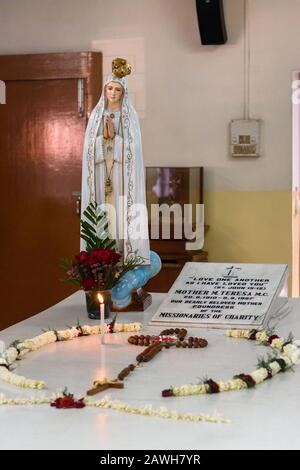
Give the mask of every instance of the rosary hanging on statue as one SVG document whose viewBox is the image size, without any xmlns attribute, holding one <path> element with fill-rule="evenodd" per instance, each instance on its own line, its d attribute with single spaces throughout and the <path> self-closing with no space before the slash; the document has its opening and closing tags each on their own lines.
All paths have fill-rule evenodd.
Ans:
<svg viewBox="0 0 300 470">
<path fill-rule="evenodd" d="M 107 177 L 105 183 L 105 195 L 106 197 L 110 195 L 113 191 L 113 187 L 112 182 L 110 177 Z"/>
<path fill-rule="evenodd" d="M 107 164 L 107 160 L 105 160 L 105 174 L 106 172 L 105 179 L 105 197 L 106 197 L 110 196 L 113 191 L 113 187 L 112 178 L 111 178 L 114 162 L 113 156 L 112 158 L 112 162 L 110 170 L 108 172 Z M 110 139 L 107 146 L 107 153 L 108 155 L 113 153 L 113 139 Z"/>
</svg>

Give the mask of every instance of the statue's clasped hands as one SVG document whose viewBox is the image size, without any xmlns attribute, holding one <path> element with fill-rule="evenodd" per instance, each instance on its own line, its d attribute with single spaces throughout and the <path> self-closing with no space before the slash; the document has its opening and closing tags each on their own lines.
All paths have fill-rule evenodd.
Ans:
<svg viewBox="0 0 300 470">
<path fill-rule="evenodd" d="M 105 139 L 114 139 L 115 135 L 114 127 L 113 122 L 110 116 L 105 116 L 104 121 L 104 125 L 103 134 Z"/>
</svg>

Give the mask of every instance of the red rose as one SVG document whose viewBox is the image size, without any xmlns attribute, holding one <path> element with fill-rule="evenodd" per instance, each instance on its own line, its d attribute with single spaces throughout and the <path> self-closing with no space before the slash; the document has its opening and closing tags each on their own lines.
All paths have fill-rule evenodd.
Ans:
<svg viewBox="0 0 300 470">
<path fill-rule="evenodd" d="M 85 278 L 82 282 L 82 283 L 84 290 L 89 290 L 95 287 L 95 282 L 93 278 L 92 277 L 89 277 Z"/>
<path fill-rule="evenodd" d="M 80 399 L 76 401 L 75 400 L 74 407 L 78 409 L 83 408 L 86 406 L 84 400 L 84 398 L 82 398 Z"/>
<path fill-rule="evenodd" d="M 105 249 L 94 249 L 91 254 L 93 256 L 98 259 L 96 260 L 99 262 L 109 263 L 111 258 L 112 251 L 108 249 L 104 250 Z"/>
<path fill-rule="evenodd" d="M 77 400 L 74 399 L 73 395 L 69 395 L 71 396 L 64 396 L 56 398 L 51 404 L 51 407 L 62 408 L 81 408 L 85 407 L 84 398 Z"/>
<path fill-rule="evenodd" d="M 102 254 L 101 257 L 103 262 L 108 263 L 109 263 L 111 259 L 112 251 L 108 249 L 104 250 L 102 250 Z"/>
<path fill-rule="evenodd" d="M 88 253 L 85 251 L 81 251 L 78 257 L 78 260 L 80 264 L 86 262 L 87 262 L 88 257 Z"/>
<path fill-rule="evenodd" d="M 120 260 L 122 255 L 119 253 L 113 252 L 111 256 L 111 261 L 113 265 L 114 263 L 114 265 L 118 263 Z"/>
<path fill-rule="evenodd" d="M 97 262 L 101 262 L 102 260 L 102 252 L 105 250 L 101 249 L 94 249 L 91 254 L 93 256 L 97 259 Z"/>
<path fill-rule="evenodd" d="M 89 265 L 93 265 L 98 263 L 99 261 L 97 256 L 92 252 L 91 254 L 87 256 L 87 261 Z"/>
</svg>

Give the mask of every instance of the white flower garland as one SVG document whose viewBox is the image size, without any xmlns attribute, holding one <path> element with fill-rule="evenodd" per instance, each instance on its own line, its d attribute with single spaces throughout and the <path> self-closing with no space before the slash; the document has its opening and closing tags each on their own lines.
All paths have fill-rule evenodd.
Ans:
<svg viewBox="0 0 300 470">
<path fill-rule="evenodd" d="M 162 396 L 166 397 L 175 396 L 186 396 L 210 393 L 215 393 L 227 391 L 234 391 L 253 387 L 258 384 L 282 371 L 284 371 L 291 368 L 299 362 L 299 357 L 300 353 L 298 347 L 289 340 L 280 338 L 276 335 L 270 335 L 265 331 L 257 332 L 254 330 L 227 330 L 226 336 L 234 338 L 242 338 L 255 340 L 262 344 L 268 345 L 275 349 L 280 350 L 281 354 L 266 361 L 260 360 L 261 366 L 257 369 L 249 374 L 241 374 L 226 382 L 222 381 L 216 382 L 210 379 L 199 385 L 189 384 L 177 387 L 173 387 L 162 391 Z"/>
<path fill-rule="evenodd" d="M 85 406 L 106 409 L 111 409 L 118 412 L 168 419 L 189 421 L 196 422 L 225 423 L 231 422 L 215 412 L 213 415 L 205 414 L 194 415 L 191 413 L 181 414 L 176 411 L 169 410 L 164 407 L 161 407 L 157 409 L 153 408 L 152 405 L 145 405 L 141 407 L 132 406 L 117 400 L 111 400 L 106 396 L 100 400 L 94 400 L 87 398 L 84 399 Z M 50 404 L 58 395 L 54 397 L 26 398 L 8 398 L 1 394 L 0 397 L 0 405 L 24 405 L 37 405 Z"/>
<path fill-rule="evenodd" d="M 99 325 L 91 326 L 87 325 L 79 326 L 63 330 L 53 331 L 51 330 L 43 333 L 33 338 L 20 341 L 16 341 L 0 355 L 0 379 L 10 384 L 18 387 L 36 389 L 41 389 L 45 388 L 45 381 L 26 379 L 28 378 L 16 374 L 10 371 L 9 368 L 17 359 L 22 359 L 28 352 L 35 351 L 49 344 L 59 341 L 63 341 L 72 340 L 80 336 L 99 335 L 101 331 L 101 327 Z M 137 322 L 125 324 L 121 323 L 114 323 L 114 332 L 136 332 L 142 330 L 142 324 Z M 109 328 L 109 324 L 105 324 L 105 333 L 110 332 Z"/>
<path fill-rule="evenodd" d="M 96 400 L 86 399 L 85 402 L 87 406 L 91 406 L 96 407 L 107 409 L 112 409 L 116 411 L 133 414 L 156 417 L 167 419 L 182 420 L 198 422 L 225 423 L 229 423 L 230 421 L 225 419 L 220 415 L 216 413 L 212 415 L 206 414 L 193 415 L 193 413 L 181 414 L 176 411 L 169 410 L 164 407 L 161 407 L 158 409 L 153 408 L 150 404 L 143 407 L 138 407 L 132 406 L 122 402 L 116 400 L 112 401 L 105 397 L 100 400 Z"/>
<path fill-rule="evenodd" d="M 261 361 L 262 366 L 249 374 L 242 374 L 226 382 L 215 382 L 211 379 L 200 385 L 186 385 L 162 391 L 163 396 L 183 396 L 237 390 L 252 387 L 275 375 L 292 367 L 299 362 L 299 348 L 293 343 L 291 339 L 287 340 L 274 335 L 268 335 L 266 331 L 258 332 L 251 330 L 228 330 L 225 334 L 229 337 L 255 340 L 260 343 L 269 345 L 274 349 L 280 350 L 281 354 L 266 361 Z M 45 387 L 45 383 L 41 381 L 30 380 L 12 373 L 7 369 L 14 361 L 31 351 L 36 350 L 47 344 L 57 341 L 71 340 L 78 336 L 99 334 L 101 330 L 99 325 L 93 327 L 85 325 L 59 331 L 49 331 L 31 339 L 15 342 L 0 355 L 0 377 L 7 382 L 21 387 L 41 389 Z M 87 397 L 83 401 L 85 406 L 111 409 L 116 411 L 147 416 L 152 416 L 166 419 L 185 420 L 197 422 L 228 423 L 229 421 L 216 414 L 211 415 L 207 414 L 194 415 L 190 413 L 186 414 L 181 414 L 176 411 L 170 411 L 163 407 L 155 410 L 150 404 L 142 407 L 135 407 L 119 401 L 110 400 L 107 396 L 100 400 L 93 400 Z M 53 397 L 27 398 L 8 398 L 1 394 L 0 399 L 0 405 L 33 405 L 52 404 Z M 115 324 L 114 330 L 127 332 L 138 331 L 143 327 L 139 322 L 129 324 Z M 106 331 L 110 330 L 106 324 Z"/>
</svg>

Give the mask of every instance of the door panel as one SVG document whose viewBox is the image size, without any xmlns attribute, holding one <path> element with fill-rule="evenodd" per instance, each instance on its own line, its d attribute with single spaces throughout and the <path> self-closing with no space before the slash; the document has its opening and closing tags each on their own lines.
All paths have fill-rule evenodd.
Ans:
<svg viewBox="0 0 300 470">
<path fill-rule="evenodd" d="M 74 209 L 76 201 L 71 192 L 80 190 L 81 182 L 81 157 L 86 118 L 78 116 L 77 101 L 78 79 L 53 79 L 49 80 L 6 80 L 6 104 L 0 106 L 0 122 L 1 226 L 0 237 L 2 254 L 0 258 L 1 286 L 1 304 L 0 329 L 36 313 L 55 303 L 75 290 L 59 281 L 62 276 L 59 265 L 62 256 L 72 257 L 79 250 L 79 217 Z"/>
</svg>

